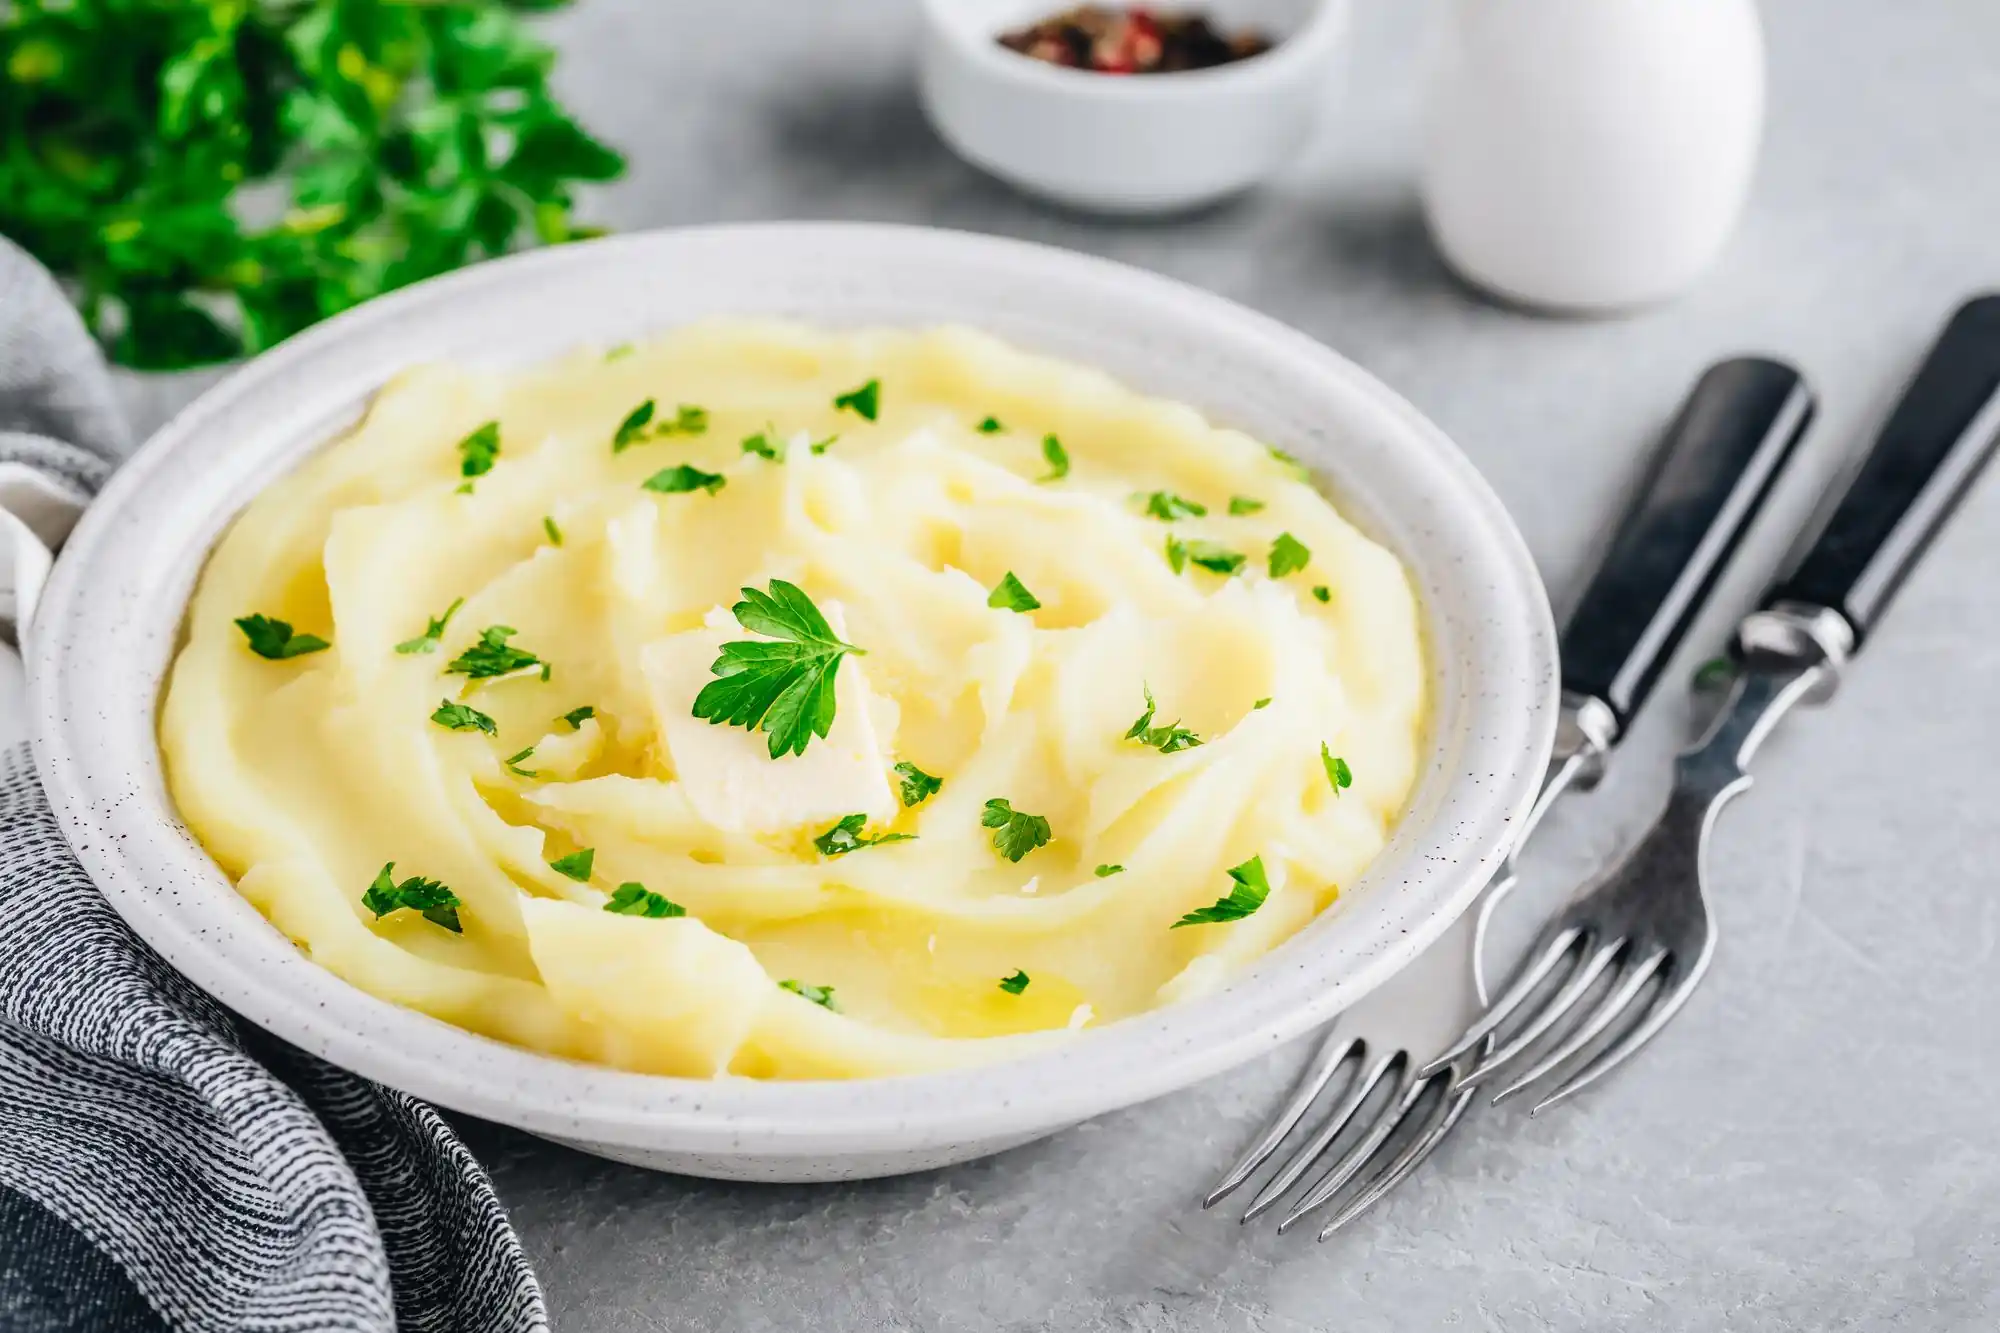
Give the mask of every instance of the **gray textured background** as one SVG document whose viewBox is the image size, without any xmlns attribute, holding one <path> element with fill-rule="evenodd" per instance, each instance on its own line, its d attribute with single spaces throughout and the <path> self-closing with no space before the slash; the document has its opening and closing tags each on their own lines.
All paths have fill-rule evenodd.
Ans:
<svg viewBox="0 0 2000 1333">
<path fill-rule="evenodd" d="M 1534 1122 L 1510 1107 L 1482 1115 L 1392 1204 L 1324 1247 L 1196 1211 L 1194 1199 L 1280 1093 L 1294 1058 L 1275 1060 L 983 1163 L 847 1188 L 738 1187 L 646 1174 L 471 1124 L 544 1278 L 560 1330 L 1219 1330 L 1994 1329 L 2000 1322 L 2000 876 L 1995 754 L 2000 754 L 2000 478 L 1978 492 L 1827 711 L 1797 716 L 1757 763 L 1758 787 L 1726 816 L 1718 847 L 1721 957 L 1706 987 L 1646 1059 L 1600 1090 Z M 1615 323 L 1548 322 L 1483 305 L 1447 278 L 1414 220 L 1414 59 L 1435 2 L 1362 0 L 1349 85 L 1318 149 L 1256 198 L 1175 223 L 1107 224 L 1053 213 L 986 180 L 948 155 L 922 124 L 909 83 L 915 0 L 587 0 L 553 25 L 565 55 L 558 82 L 589 123 L 632 152 L 632 174 L 597 206 L 619 228 L 739 219 L 833 217 L 923 222 L 1024 236 L 1112 256 L 1212 288 L 1303 328 L 1367 366 L 1439 420 L 1500 490 L 1565 609 L 1650 436 L 1704 363 L 1735 350 L 1779 351 L 1810 372 L 1824 405 L 1806 453 L 1688 656 L 1706 657 L 1780 557 L 1790 529 L 1860 444 L 1951 305 L 2000 277 L 2000 8 L 1981 0 L 1766 0 L 1773 84 L 1767 145 L 1754 202 L 1734 246 L 1702 288 L 1672 306 Z M 1533 863 L 1538 893 L 1556 892 L 1631 837 L 1660 793 L 1686 710 L 1663 696 L 1600 793 L 1567 807 Z M 145 425 L 194 386 L 186 380 L 133 388 Z"/>
</svg>

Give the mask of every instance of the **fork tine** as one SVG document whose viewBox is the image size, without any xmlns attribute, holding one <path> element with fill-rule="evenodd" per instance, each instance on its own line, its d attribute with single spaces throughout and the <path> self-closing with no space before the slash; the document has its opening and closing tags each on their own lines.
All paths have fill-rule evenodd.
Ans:
<svg viewBox="0 0 2000 1333">
<path fill-rule="evenodd" d="M 1247 1223 L 1274 1206 L 1311 1167 L 1343 1130 L 1401 1053 L 1394 1053 L 1363 1067 L 1350 1084 L 1323 1124 L 1263 1187 L 1239 1220 Z"/>
<path fill-rule="evenodd" d="M 1401 1051 L 1389 1062 L 1404 1061 L 1391 1101 L 1391 1108 L 1378 1115 L 1361 1140 L 1342 1156 L 1279 1224 L 1278 1231 L 1281 1236 L 1305 1216 L 1321 1206 L 1347 1184 L 1388 1138 L 1400 1121 L 1416 1077 Z"/>
<path fill-rule="evenodd" d="M 1461 1080 L 1462 1086 L 1474 1086 L 1527 1051 L 1559 1021 L 1572 1011 L 1585 993 L 1627 944 L 1623 938 L 1602 945 L 1585 959 L 1544 1007 L 1507 1043 L 1489 1054 Z"/>
<path fill-rule="evenodd" d="M 1417 1077 L 1428 1078 L 1440 1073 L 1473 1050 L 1510 1017 L 1544 980 L 1584 934 L 1579 928 L 1559 920 L 1546 927 L 1506 990 L 1460 1038 L 1453 1046 L 1417 1071 Z"/>
<path fill-rule="evenodd" d="M 1638 1051 L 1678 1013 L 1705 974 L 1713 953 L 1712 940 L 1698 954 L 1693 966 L 1680 975 L 1670 961 L 1665 972 L 1661 992 L 1644 1018 L 1612 1046 L 1600 1053 L 1554 1092 L 1531 1109 L 1532 1116 L 1581 1091 L 1613 1070 Z"/>
<path fill-rule="evenodd" d="M 1522 1091 L 1567 1062 L 1593 1042 L 1617 1020 L 1628 1013 L 1633 1001 L 1667 960 L 1668 955 L 1662 950 L 1635 964 L 1628 962 L 1621 968 L 1612 990 L 1592 1014 L 1579 1025 L 1552 1051 L 1492 1099 L 1496 1105 Z"/>
<path fill-rule="evenodd" d="M 1459 1090 L 1447 1087 L 1436 1101 L 1427 1125 L 1410 1139 L 1383 1170 L 1343 1206 L 1319 1233 L 1321 1242 L 1365 1213 L 1416 1170 L 1447 1137 L 1473 1100 L 1472 1089 Z M 1435 1077 L 1419 1080 L 1412 1091 L 1412 1102 L 1440 1081 Z"/>
<path fill-rule="evenodd" d="M 1202 1202 L 1203 1210 L 1208 1209 L 1236 1190 L 1258 1170 L 1291 1132 L 1340 1067 L 1361 1043 L 1359 1038 L 1343 1035 L 1337 1018 L 1323 1038 L 1313 1058 L 1302 1072 L 1287 1103 L 1268 1126 L 1264 1134 L 1232 1164 Z"/>
</svg>

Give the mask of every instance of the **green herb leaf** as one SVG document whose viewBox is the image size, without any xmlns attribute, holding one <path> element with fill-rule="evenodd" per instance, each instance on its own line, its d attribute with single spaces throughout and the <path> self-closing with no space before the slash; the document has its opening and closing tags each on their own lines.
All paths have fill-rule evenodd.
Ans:
<svg viewBox="0 0 2000 1333">
<path fill-rule="evenodd" d="M 1183 571 L 1187 563 L 1191 562 L 1200 567 L 1225 576 L 1238 572 L 1246 562 L 1246 557 L 1210 541 L 1198 539 L 1184 540 L 1169 535 L 1166 546 L 1167 559 L 1171 569 L 1177 574 Z"/>
<path fill-rule="evenodd" d="M 238 618 L 234 622 L 244 634 L 253 652 L 266 659 L 283 660 L 325 650 L 331 645 L 317 636 L 295 633 L 290 623 L 256 614 Z"/>
<path fill-rule="evenodd" d="M 1203 517 L 1209 512 L 1204 505 L 1167 491 L 1154 491 L 1147 497 L 1143 512 L 1147 515 L 1165 521 L 1173 521 L 1186 517 Z"/>
<path fill-rule="evenodd" d="M 899 779 L 901 804 L 908 809 L 919 805 L 941 789 L 942 780 L 927 773 L 910 762 L 898 762 L 892 769 Z"/>
<path fill-rule="evenodd" d="M 1315 585 L 1311 590 L 1311 594 L 1315 599 L 1323 604 L 1330 602 L 1331 594 L 1330 588 L 1326 585 Z"/>
<path fill-rule="evenodd" d="M 463 477 L 469 479 L 483 475 L 491 471 L 500 453 L 500 422 L 490 419 L 463 438 L 456 446 L 461 458 L 460 470 Z"/>
<path fill-rule="evenodd" d="M 407 655 L 429 653 L 436 650 L 450 620 L 464 603 L 464 598 L 455 599 L 441 616 L 429 619 L 425 632 L 421 635 L 395 645 L 395 653 Z"/>
<path fill-rule="evenodd" d="M 538 772 L 520 767 L 521 763 L 531 757 L 536 750 L 533 744 L 502 760 L 508 771 L 520 777 L 531 778 L 538 776 Z"/>
<path fill-rule="evenodd" d="M 874 421 L 878 418 L 881 385 L 879 379 L 872 378 L 862 386 L 834 398 L 833 405 L 836 410 L 850 410 L 867 420 Z"/>
<path fill-rule="evenodd" d="M 1007 799 L 995 798 L 986 801 L 981 819 L 981 826 L 995 830 L 992 840 L 995 850 L 1011 862 L 1017 862 L 1030 852 L 1048 843 L 1052 836 L 1048 820 L 1041 816 L 1015 811 Z"/>
<path fill-rule="evenodd" d="M 986 434 L 998 433 L 1006 429 L 996 417 L 989 415 L 981 420 L 975 428 L 979 433 Z"/>
<path fill-rule="evenodd" d="M 503 625 L 492 625 L 481 631 L 480 641 L 468 647 L 446 667 L 446 674 L 461 674 L 473 679 L 489 679 L 540 666 L 547 679 L 547 664 L 530 651 L 508 645 L 507 640 L 518 632 L 513 628 Z"/>
<path fill-rule="evenodd" d="M 585 705 L 572 710 L 562 716 L 557 720 L 568 724 L 572 730 L 580 730 L 582 722 L 596 716 L 596 711 L 593 706 Z"/>
<path fill-rule="evenodd" d="M 550 867 L 558 873 L 578 882 L 587 883 L 591 877 L 594 863 L 594 848 L 584 848 L 549 862 Z"/>
<path fill-rule="evenodd" d="M 785 443 L 777 438 L 774 428 L 767 425 L 764 430 L 741 440 L 741 449 L 744 454 L 754 455 L 774 463 L 784 463 L 787 451 Z"/>
<path fill-rule="evenodd" d="M 1321 751 L 1323 764 L 1329 783 L 1337 796 L 1343 789 L 1351 787 L 1353 780 L 1351 770 L 1346 760 L 1332 754 L 1328 745 L 1323 741 Z"/>
<path fill-rule="evenodd" d="M 866 815 L 858 813 L 844 817 L 824 833 L 813 839 L 813 844 L 824 856 L 833 857 L 869 846 L 901 841 L 914 840 L 915 835 L 893 832 L 870 837 L 863 834 L 867 819 Z"/>
<path fill-rule="evenodd" d="M 1281 578 L 1305 568 L 1311 559 L 1311 550 L 1287 532 L 1282 532 L 1274 541 L 1268 557 L 1268 575 L 1274 579 Z"/>
<path fill-rule="evenodd" d="M 694 717 L 768 733 L 770 757 L 803 753 L 813 736 L 826 739 L 835 715 L 835 675 L 844 654 L 863 651 L 837 639 L 823 615 L 803 591 L 784 580 L 773 579 L 767 593 L 744 587 L 744 599 L 731 609 L 742 628 L 778 641 L 725 642 L 710 670 L 718 678 L 705 685 L 692 704 Z"/>
<path fill-rule="evenodd" d="M 834 433 L 814 442 L 810 446 L 810 453 L 817 456 L 825 454 L 829 448 L 839 440 L 839 433 Z"/>
<path fill-rule="evenodd" d="M 701 470 L 685 463 L 658 471 L 642 483 L 644 489 L 665 494 L 689 493 L 699 489 L 713 495 L 726 484 L 727 479 L 722 475 Z"/>
<path fill-rule="evenodd" d="M 1107 863 L 1098 865 L 1093 873 L 1099 878 L 1106 878 L 1121 873 L 1126 869 L 1123 865 Z"/>
<path fill-rule="evenodd" d="M 442 700 L 438 708 L 431 716 L 432 721 L 448 729 L 461 731 L 476 730 L 491 736 L 497 736 L 497 724 L 493 718 L 467 705 L 448 700 Z"/>
<path fill-rule="evenodd" d="M 1053 433 L 1044 435 L 1041 446 L 1042 454 L 1050 469 L 1048 473 L 1036 480 L 1042 482 L 1048 482 L 1061 479 L 1067 476 L 1070 470 L 1070 460 L 1067 452 L 1057 436 Z"/>
<path fill-rule="evenodd" d="M 1235 516 L 1251 515 L 1261 511 L 1266 507 L 1266 502 L 1252 497 L 1238 495 L 1231 498 L 1228 505 L 1228 513 Z"/>
<path fill-rule="evenodd" d="M 363 895 L 362 903 L 377 919 L 399 910 L 417 910 L 429 921 L 454 933 L 463 933 L 457 910 L 463 905 L 453 892 L 437 881 L 413 876 L 398 884 L 393 877 L 394 861 L 384 865 Z"/>
<path fill-rule="evenodd" d="M 542 522 L 544 531 L 551 545 L 559 548 L 564 544 L 562 531 L 552 516 L 544 515 Z"/>
<path fill-rule="evenodd" d="M 829 986 L 819 986 L 788 979 L 778 982 L 781 988 L 833 1012 L 840 1012 L 835 1000 L 834 989 Z"/>
<path fill-rule="evenodd" d="M 612 441 L 613 453 L 620 453 L 634 444 L 642 442 L 647 436 L 647 428 L 653 419 L 656 409 L 656 401 L 652 398 L 647 398 L 628 412 L 616 429 Z"/>
<path fill-rule="evenodd" d="M 1272 458 L 1285 467 L 1297 480 L 1310 481 L 1310 473 L 1303 463 L 1291 454 L 1274 446 L 1266 446 Z"/>
<path fill-rule="evenodd" d="M 1199 746 L 1203 743 L 1196 734 L 1176 723 L 1160 727 L 1151 726 L 1156 710 L 1156 703 L 1148 687 L 1142 687 L 1146 708 L 1125 734 L 1125 738 L 1137 741 L 1164 754 L 1169 754 Z"/>
<path fill-rule="evenodd" d="M 706 433 L 709 425 L 709 413 L 704 407 L 684 403 L 677 405 L 675 416 L 671 421 L 662 421 L 655 429 L 655 436 L 660 437 L 700 435 Z"/>
<path fill-rule="evenodd" d="M 998 988 L 1012 995 L 1021 995 L 1031 983 L 1031 979 L 1025 971 L 1017 969 L 1012 975 L 999 981 Z"/>
<path fill-rule="evenodd" d="M 1272 701 L 1272 697 L 1265 697 L 1257 700 L 1253 705 L 1253 711 L 1257 710 L 1261 710 L 1269 706 Z"/>
<path fill-rule="evenodd" d="M 640 882 L 626 882 L 619 885 L 604 906 L 603 910 L 610 913 L 656 919 L 682 918 L 687 915 L 686 909 L 662 895 L 649 891 Z"/>
<path fill-rule="evenodd" d="M 613 346 L 606 351 L 603 358 L 605 363 L 612 363 L 623 359 L 631 355 L 635 349 L 633 343 L 625 342 Z"/>
<path fill-rule="evenodd" d="M 989 594 L 987 605 L 992 608 L 1009 610 L 1019 613 L 1026 613 L 1040 608 L 1042 604 L 1021 582 L 1015 574 L 1009 570 Z"/>
<path fill-rule="evenodd" d="M 1210 906 L 1190 912 L 1175 922 L 1171 928 L 1202 924 L 1230 922 L 1248 917 L 1262 906 L 1271 890 L 1260 856 L 1251 859 L 1227 872 L 1233 883 L 1230 892 Z"/>
</svg>

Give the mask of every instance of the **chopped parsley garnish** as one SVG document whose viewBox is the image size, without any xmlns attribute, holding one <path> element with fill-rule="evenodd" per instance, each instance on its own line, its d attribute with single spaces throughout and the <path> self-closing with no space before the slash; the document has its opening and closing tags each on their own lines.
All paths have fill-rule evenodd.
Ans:
<svg viewBox="0 0 2000 1333">
<path fill-rule="evenodd" d="M 457 910 L 463 905 L 454 893 L 436 880 L 413 876 L 398 884 L 393 880 L 393 861 L 384 865 L 363 895 L 362 904 L 378 919 L 392 912 L 406 909 L 420 912 L 425 919 L 454 933 L 463 933 Z"/>
<path fill-rule="evenodd" d="M 1253 704 L 1253 711 L 1257 710 L 1261 710 L 1269 706 L 1272 702 L 1272 698 L 1267 696 L 1259 699 Z"/>
<path fill-rule="evenodd" d="M 594 848 L 584 848 L 549 862 L 550 867 L 558 873 L 578 882 L 588 882 L 592 873 L 594 862 Z"/>
<path fill-rule="evenodd" d="M 1012 995 L 1021 995 L 1031 983 L 1031 979 L 1025 971 L 1017 969 L 1015 973 L 999 981 L 998 985 L 1000 989 Z"/>
<path fill-rule="evenodd" d="M 1209 541 L 1199 539 L 1187 540 L 1169 536 L 1166 545 L 1166 556 L 1171 569 L 1178 575 L 1190 561 L 1200 567 L 1225 576 L 1237 573 L 1247 561 L 1245 556 Z"/>
<path fill-rule="evenodd" d="M 833 433 L 819 440 L 812 442 L 810 446 L 810 453 L 814 455 L 823 455 L 840 438 L 838 433 Z"/>
<path fill-rule="evenodd" d="M 537 772 L 520 767 L 521 763 L 533 756 L 536 747 L 531 745 L 502 760 L 508 771 L 520 777 L 531 778 L 538 776 Z"/>
<path fill-rule="evenodd" d="M 864 651 L 838 640 L 824 617 L 804 591 L 785 580 L 773 579 L 767 592 L 743 587 L 744 600 L 732 606 L 733 614 L 745 630 L 777 639 L 724 643 L 710 670 L 718 678 L 705 685 L 693 702 L 693 716 L 712 722 L 768 732 L 770 757 L 803 754 L 813 735 L 826 739 L 835 714 L 835 674 L 844 654 Z"/>
<path fill-rule="evenodd" d="M 977 424 L 976 429 L 979 433 L 986 434 L 998 433 L 1006 429 L 996 417 L 989 415 L 983 419 Z"/>
<path fill-rule="evenodd" d="M 1015 574 L 1009 570 L 989 594 L 987 605 L 992 608 L 1010 610 L 1021 614 L 1041 608 L 1042 604 L 1022 583 Z"/>
<path fill-rule="evenodd" d="M 469 480 L 490 472 L 500 452 L 500 424 L 496 419 L 485 423 L 463 438 L 456 447 L 461 457 L 460 473 L 469 483 L 460 490 L 470 490 Z"/>
<path fill-rule="evenodd" d="M 1321 603 L 1329 603 L 1331 596 L 1330 588 L 1326 585 L 1315 585 L 1311 590 L 1313 597 Z"/>
<path fill-rule="evenodd" d="M 703 490 L 712 495 L 726 485 L 727 479 L 720 474 L 707 472 L 683 463 L 657 472 L 642 483 L 644 489 L 665 494 L 689 493 L 698 490 Z"/>
<path fill-rule="evenodd" d="M 564 543 L 562 531 L 552 516 L 544 515 L 542 522 L 544 531 L 552 546 L 561 547 Z"/>
<path fill-rule="evenodd" d="M 580 730 L 582 722 L 596 716 L 596 711 L 593 706 L 585 705 L 572 710 L 557 719 L 568 724 L 572 730 Z"/>
<path fill-rule="evenodd" d="M 1298 479 L 1303 481 L 1310 480 L 1310 473 L 1303 463 L 1293 455 L 1275 446 L 1266 446 L 1270 455 L 1294 475 Z"/>
<path fill-rule="evenodd" d="M 1199 746 L 1203 743 L 1196 734 L 1176 723 L 1158 727 L 1151 726 L 1157 706 L 1148 686 L 1143 688 L 1145 709 L 1125 734 L 1125 738 L 1137 741 L 1164 754 L 1169 754 Z"/>
<path fill-rule="evenodd" d="M 446 667 L 446 674 L 461 674 L 473 679 L 485 679 L 506 675 L 538 666 L 543 667 L 543 677 L 547 679 L 548 665 L 532 652 L 508 645 L 507 640 L 518 632 L 512 626 L 494 625 L 482 630 L 479 642 L 468 647 Z"/>
<path fill-rule="evenodd" d="M 799 996 L 832 1012 L 840 1012 L 835 1000 L 833 987 L 813 985 L 790 979 L 779 981 L 780 988 Z"/>
<path fill-rule="evenodd" d="M 613 453 L 619 453 L 647 438 L 647 429 L 656 413 L 656 400 L 648 398 L 628 412 L 616 429 L 612 441 Z"/>
<path fill-rule="evenodd" d="M 1067 476 L 1070 469 L 1070 460 L 1066 450 L 1057 436 L 1051 433 L 1044 435 L 1041 445 L 1042 454 L 1050 469 L 1048 473 L 1036 480 L 1042 482 L 1056 481 Z"/>
<path fill-rule="evenodd" d="M 1266 507 L 1265 502 L 1252 497 L 1237 495 L 1229 499 L 1228 513 L 1235 516 L 1255 514 Z"/>
<path fill-rule="evenodd" d="M 1030 852 L 1048 843 L 1052 836 L 1048 820 L 1044 817 L 1015 811 L 1007 799 L 995 798 L 986 801 L 981 819 L 981 826 L 995 830 L 992 841 L 996 850 L 1011 862 L 1017 862 Z"/>
<path fill-rule="evenodd" d="M 899 780 L 901 804 L 907 808 L 918 806 L 941 789 L 942 780 L 925 772 L 912 763 L 900 762 L 892 767 Z"/>
<path fill-rule="evenodd" d="M 685 908 L 662 895 L 648 890 L 639 882 L 626 882 L 619 885 L 605 904 L 603 910 L 610 913 L 658 919 L 686 917 L 687 913 Z"/>
<path fill-rule="evenodd" d="M 740 446 L 743 453 L 756 456 L 775 463 L 785 462 L 787 449 L 784 441 L 775 438 L 775 429 L 767 425 L 764 430 L 743 439 Z"/>
<path fill-rule="evenodd" d="M 450 620 L 465 602 L 462 597 L 454 600 L 441 616 L 428 619 L 427 628 L 423 634 L 395 645 L 395 652 L 407 655 L 435 652 Z"/>
<path fill-rule="evenodd" d="M 1094 873 L 1097 878 L 1106 878 L 1123 872 L 1125 868 L 1122 864 L 1106 863 L 1097 866 Z"/>
<path fill-rule="evenodd" d="M 709 414 L 705 408 L 685 403 L 677 405 L 674 420 L 661 422 L 655 427 L 654 434 L 659 437 L 682 435 L 702 435 L 708 430 Z"/>
<path fill-rule="evenodd" d="M 1204 505 L 1167 491 L 1154 491 L 1147 497 L 1143 512 L 1147 515 L 1165 521 L 1173 521 L 1185 517 L 1203 517 L 1209 512 Z"/>
<path fill-rule="evenodd" d="M 432 721 L 448 729 L 461 731 L 476 730 L 491 736 L 497 736 L 497 724 L 493 718 L 467 705 L 448 700 L 442 700 L 438 708 L 431 716 Z"/>
<path fill-rule="evenodd" d="M 1268 575 L 1275 580 L 1305 568 L 1311 559 L 1310 549 L 1287 532 L 1281 532 L 1274 541 L 1268 557 Z"/>
<path fill-rule="evenodd" d="M 1169 928 L 1201 924 L 1230 922 L 1248 917 L 1261 907 L 1271 889 L 1260 857 L 1256 856 L 1227 872 L 1233 883 L 1230 892 L 1210 906 L 1187 913 Z"/>
<path fill-rule="evenodd" d="M 1322 741 L 1322 761 L 1328 780 L 1336 795 L 1344 789 L 1351 787 L 1353 780 L 1351 770 L 1346 760 L 1332 754 L 1328 745 Z"/>
<path fill-rule="evenodd" d="M 879 412 L 880 380 L 872 378 L 862 386 L 834 398 L 833 405 L 836 410 L 847 409 L 870 421 L 876 421 Z"/>
<path fill-rule="evenodd" d="M 309 634 L 297 634 L 289 623 L 259 614 L 238 618 L 234 622 L 244 634 L 251 650 L 261 657 L 272 660 L 284 660 L 324 650 L 331 646 L 326 640 Z"/>
<path fill-rule="evenodd" d="M 871 837 L 863 834 L 867 821 L 867 815 L 858 813 L 844 817 L 828 830 L 812 840 L 815 847 L 825 856 L 834 857 L 869 846 L 915 839 L 915 835 L 900 833 L 887 833 Z"/>
</svg>

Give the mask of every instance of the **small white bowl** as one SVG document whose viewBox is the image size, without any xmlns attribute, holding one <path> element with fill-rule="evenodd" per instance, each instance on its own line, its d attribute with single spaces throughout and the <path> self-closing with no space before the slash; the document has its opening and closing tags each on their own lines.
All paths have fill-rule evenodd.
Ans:
<svg viewBox="0 0 2000 1333">
<path fill-rule="evenodd" d="M 1115 213 L 1147 213 L 1186 209 L 1221 199 L 1252 186 L 1294 157 L 1308 142 L 1333 91 L 1349 0 L 1210 0 L 1199 7 L 1226 30 L 1255 29 L 1275 39 L 1274 48 L 1258 56 L 1212 69 L 1166 74 L 1122 76 L 1058 67 L 1000 46 L 998 35 L 1056 13 L 1068 0 L 924 0 L 925 30 L 918 71 L 923 106 L 941 137 L 966 160 L 1026 191 L 1081 209 Z"/>
<path fill-rule="evenodd" d="M 854 1178 L 927 1168 L 996 1151 L 1210 1076 L 1308 1031 L 1388 978 L 1441 934 L 1483 886 L 1535 789 L 1552 743 L 1556 697 L 1555 630 L 1531 557 L 1495 496 L 1436 428 L 1373 378 L 1309 338 L 1214 295 L 1124 266 L 1035 245 L 916 228 L 827 224 L 771 224 L 653 232 L 573 245 L 477 266 L 364 305 L 255 358 L 170 422 L 112 477 L 59 557 L 27 636 L 37 766 L 68 839 L 94 881 L 133 929 L 194 983 L 253 1022 L 334 1064 L 446 1106 L 639 1164 L 706 1177 L 776 1180 Z M 379 386 L 412 363 L 441 359 L 499 368 L 543 360 L 581 344 L 609 345 L 703 317 L 771 315 L 831 326 L 969 324 L 1036 350 L 1094 365 L 1149 393 L 1172 397 L 1298 454 L 1359 524 L 1402 556 L 1419 591 L 1432 664 L 1431 754 L 1388 848 L 1330 910 L 1208 997 L 1108 1024 L 1024 1059 L 946 1074 L 821 1083 L 668 1079 L 571 1062 L 486 1039 L 358 990 L 309 960 L 244 899 L 179 820 L 163 781 L 155 712 L 190 592 L 215 539 L 251 497 L 354 421 Z"/>
</svg>

